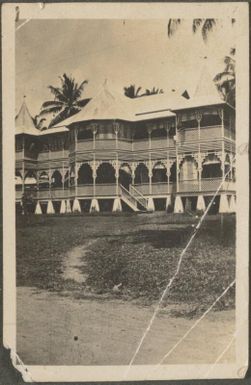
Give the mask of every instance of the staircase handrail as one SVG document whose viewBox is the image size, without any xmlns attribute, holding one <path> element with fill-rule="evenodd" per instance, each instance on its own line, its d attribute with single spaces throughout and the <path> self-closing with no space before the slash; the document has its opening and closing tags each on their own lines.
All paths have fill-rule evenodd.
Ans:
<svg viewBox="0 0 251 385">
<path fill-rule="evenodd" d="M 142 199 L 143 203 L 140 201 L 140 204 L 144 206 L 146 209 L 147 205 L 147 200 L 142 193 L 138 190 L 132 185 L 131 184 L 129 188 L 130 190 L 129 190 L 130 194 L 132 192 L 130 191 L 131 190 L 136 193 L 140 198 L 141 201 Z M 139 199 L 135 197 L 133 193 L 132 194 L 134 198 L 139 200 Z"/>
<path fill-rule="evenodd" d="M 130 193 L 124 186 L 120 184 L 120 188 L 123 195 L 123 192 L 136 207 L 136 202 L 138 202 L 142 207 L 142 202 L 137 198 Z M 144 205 L 143 206 L 144 208 Z"/>
</svg>

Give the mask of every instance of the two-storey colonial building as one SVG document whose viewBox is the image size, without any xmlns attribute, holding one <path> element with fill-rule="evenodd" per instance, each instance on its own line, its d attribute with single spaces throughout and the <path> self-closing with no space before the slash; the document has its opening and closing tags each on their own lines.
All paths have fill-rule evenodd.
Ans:
<svg viewBox="0 0 251 385">
<path fill-rule="evenodd" d="M 106 82 L 98 94 L 79 112 L 55 127 L 40 132 L 35 126 L 24 101 L 16 118 L 16 197 L 17 205 L 21 205 L 23 196 L 30 194 L 35 202 L 34 209 L 35 214 L 60 212 L 61 213 L 108 210 L 119 211 L 129 209 L 135 211 L 147 210 L 151 211 L 164 209 L 178 213 L 186 211 L 203 211 L 217 190 L 213 212 L 235 212 L 235 110 L 221 99 L 213 82 L 205 82 L 202 76 L 198 86 L 192 96 L 186 92 L 181 95 L 174 92 L 131 99 L 110 90 Z"/>
</svg>

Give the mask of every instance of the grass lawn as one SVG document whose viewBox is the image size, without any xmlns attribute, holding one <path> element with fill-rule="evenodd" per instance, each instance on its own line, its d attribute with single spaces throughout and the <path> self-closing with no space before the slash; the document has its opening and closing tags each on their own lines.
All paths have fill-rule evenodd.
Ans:
<svg viewBox="0 0 251 385">
<path fill-rule="evenodd" d="M 158 299 L 176 269 L 179 256 L 193 231 L 198 218 L 154 213 L 155 214 L 109 215 L 32 216 L 17 217 L 17 285 L 45 289 L 79 298 L 90 297 L 103 299 L 117 297 L 123 300 L 134 300 L 146 305 Z M 221 221 L 219 216 L 209 216 L 206 220 L 184 257 L 179 275 L 175 281 L 165 302 L 173 305 L 173 315 L 192 316 L 206 309 L 213 301 L 235 277 L 235 217 L 228 215 Z M 87 278 L 82 284 L 63 277 L 65 254 L 77 246 L 83 245 L 92 240 L 83 256 L 83 264 L 79 267 Z M 217 309 L 229 309 L 234 307 L 235 295 L 233 288 L 218 304 Z M 113 287 L 120 284 L 120 291 L 115 294 Z"/>
</svg>

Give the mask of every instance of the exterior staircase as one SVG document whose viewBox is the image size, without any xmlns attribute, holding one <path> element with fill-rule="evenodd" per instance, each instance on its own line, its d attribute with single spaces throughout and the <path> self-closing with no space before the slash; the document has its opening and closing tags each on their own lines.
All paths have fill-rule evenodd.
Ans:
<svg viewBox="0 0 251 385">
<path fill-rule="evenodd" d="M 124 187 L 125 186 L 120 185 L 120 194 L 121 198 L 132 210 L 136 212 L 145 211 L 147 210 L 147 200 L 136 188 L 131 185 L 130 184 L 129 191 Z"/>
</svg>

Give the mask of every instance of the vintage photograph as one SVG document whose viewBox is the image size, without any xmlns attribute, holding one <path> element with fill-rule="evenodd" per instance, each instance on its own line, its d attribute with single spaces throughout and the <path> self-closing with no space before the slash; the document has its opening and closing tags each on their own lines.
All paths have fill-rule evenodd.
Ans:
<svg viewBox="0 0 251 385">
<path fill-rule="evenodd" d="M 150 366 L 153 379 L 164 368 L 197 367 L 197 378 L 210 378 L 215 366 L 236 364 L 237 358 L 236 321 L 236 221 L 238 172 L 236 138 L 239 130 L 249 130 L 236 121 L 236 79 L 238 75 L 237 57 L 239 40 L 238 19 L 218 12 L 214 18 L 198 18 L 191 13 L 185 17 L 178 18 L 170 12 L 164 17 L 138 17 L 24 18 L 21 5 L 16 7 L 15 34 L 15 174 L 16 300 L 16 363 L 25 366 L 81 366 L 90 368 L 121 367 L 121 380 L 143 378 L 144 374 L 130 378 L 137 368 Z M 189 377 L 184 368 L 183 378 Z"/>
</svg>

